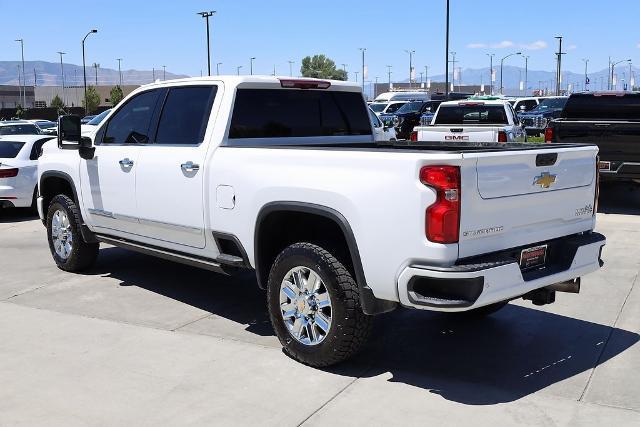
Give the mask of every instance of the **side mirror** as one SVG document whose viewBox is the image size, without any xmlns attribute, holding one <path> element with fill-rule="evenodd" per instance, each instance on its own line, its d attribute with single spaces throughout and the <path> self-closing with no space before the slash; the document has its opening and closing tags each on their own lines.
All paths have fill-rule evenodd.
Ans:
<svg viewBox="0 0 640 427">
<path fill-rule="evenodd" d="M 65 115 L 58 118 L 58 147 L 61 149 L 79 149 L 82 137 L 81 134 L 81 126 L 80 117 L 76 115 Z"/>
</svg>

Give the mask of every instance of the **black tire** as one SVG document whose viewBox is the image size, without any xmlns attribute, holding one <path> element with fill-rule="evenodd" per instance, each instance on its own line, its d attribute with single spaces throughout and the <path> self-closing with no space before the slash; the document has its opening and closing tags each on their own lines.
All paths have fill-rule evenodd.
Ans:
<svg viewBox="0 0 640 427">
<path fill-rule="evenodd" d="M 350 273 L 340 261 L 328 251 L 314 244 L 308 243 L 296 243 L 283 250 L 274 261 L 268 279 L 267 298 L 271 322 L 286 354 L 300 362 L 313 367 L 325 367 L 339 363 L 355 355 L 367 341 L 371 331 L 373 317 L 366 314 L 362 311 L 358 286 Z M 294 338 L 287 327 L 283 318 L 280 305 L 280 285 L 289 271 L 298 266 L 307 267 L 319 275 L 329 294 L 331 301 L 331 325 L 324 339 L 316 345 L 305 345 Z"/>
<path fill-rule="evenodd" d="M 37 207 L 38 189 L 37 185 L 34 189 L 33 195 L 32 198 L 32 203 L 29 209 L 33 212 L 36 213 L 38 212 Z"/>
<path fill-rule="evenodd" d="M 491 304 L 481 307 L 467 311 L 461 312 L 452 313 L 452 314 L 466 317 L 471 318 L 480 318 L 485 317 L 491 315 L 505 307 L 509 301 L 503 301 Z"/>
<path fill-rule="evenodd" d="M 66 195 L 57 195 L 52 199 L 47 211 L 46 223 L 49 246 L 52 255 L 57 266 L 64 271 L 75 272 L 79 272 L 87 269 L 93 265 L 97 257 L 99 249 L 99 243 L 89 243 L 85 242 L 82 236 L 80 228 L 81 222 L 79 210 L 74 201 Z M 70 232 L 72 236 L 72 248 L 69 255 L 66 259 L 57 254 L 54 245 L 52 231 L 52 222 L 54 214 L 59 210 L 63 210 L 66 214 L 68 218 L 70 226 Z"/>
</svg>

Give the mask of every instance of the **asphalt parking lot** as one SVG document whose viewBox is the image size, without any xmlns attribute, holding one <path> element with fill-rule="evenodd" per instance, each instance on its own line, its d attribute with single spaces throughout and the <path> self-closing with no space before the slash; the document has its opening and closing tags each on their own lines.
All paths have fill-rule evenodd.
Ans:
<svg viewBox="0 0 640 427">
<path fill-rule="evenodd" d="M 424 425 L 431 422 L 440 425 L 640 425 L 640 283 L 640 190 L 604 186 L 597 230 L 607 235 L 604 269 L 583 279 L 581 295 L 558 294 L 556 304 L 539 308 L 520 300 L 486 320 L 473 321 L 427 312 L 400 310 L 378 317 L 372 341 L 357 359 L 329 370 L 312 369 L 290 360 L 282 353 L 268 321 L 264 294 L 258 290 L 251 275 L 231 278 L 111 247 L 102 248 L 96 267 L 85 275 L 60 272 L 51 260 L 42 223 L 26 211 L 0 211 L 0 425 L 212 424 L 223 425 Z"/>
</svg>

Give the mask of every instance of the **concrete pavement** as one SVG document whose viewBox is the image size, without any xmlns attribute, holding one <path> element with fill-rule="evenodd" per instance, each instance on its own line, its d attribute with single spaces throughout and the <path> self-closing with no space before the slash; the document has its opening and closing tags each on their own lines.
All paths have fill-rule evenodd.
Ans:
<svg viewBox="0 0 640 427">
<path fill-rule="evenodd" d="M 312 369 L 293 362 L 283 354 L 269 324 L 263 295 L 250 275 L 230 278 L 114 248 L 103 248 L 96 266 L 89 274 L 73 275 L 56 269 L 49 255 L 43 225 L 25 212 L 0 212 L 0 425 L 116 425 L 123 424 L 164 425 L 369 425 L 603 425 L 640 425 L 640 278 L 640 192 L 605 187 L 598 228 L 609 240 L 604 253 L 605 269 L 584 278 L 580 295 L 558 294 L 556 304 L 539 308 L 518 300 L 492 317 L 476 322 L 438 314 L 401 310 L 377 317 L 373 340 L 357 359 L 329 370 Z"/>
</svg>

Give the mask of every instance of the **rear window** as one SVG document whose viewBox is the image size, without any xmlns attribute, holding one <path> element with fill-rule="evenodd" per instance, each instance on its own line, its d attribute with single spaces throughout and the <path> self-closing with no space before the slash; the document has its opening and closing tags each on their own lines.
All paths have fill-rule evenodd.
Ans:
<svg viewBox="0 0 640 427">
<path fill-rule="evenodd" d="M 15 158 L 20 151 L 24 145 L 24 142 L 8 141 L 0 141 L 0 158 Z"/>
<path fill-rule="evenodd" d="M 640 120 L 640 94 L 627 94 L 622 96 L 610 95 L 604 95 L 598 96 L 586 95 L 575 95 L 570 97 L 562 113 L 562 117 L 576 119 L 600 119 L 623 120 Z"/>
<path fill-rule="evenodd" d="M 40 133 L 38 129 L 35 125 L 31 124 L 19 124 L 21 125 L 16 125 L 0 126 L 0 135 L 36 135 Z"/>
<path fill-rule="evenodd" d="M 388 105 L 385 103 L 373 103 L 368 106 L 375 112 L 382 112 L 385 108 Z"/>
<path fill-rule="evenodd" d="M 238 89 L 235 102 L 229 135 L 229 139 L 246 138 L 268 138 L 371 135 L 372 131 L 367 109 L 361 94 L 357 92 L 348 92 L 309 90 L 255 89 Z"/>
<path fill-rule="evenodd" d="M 505 107 L 501 105 L 473 105 L 463 106 L 460 105 L 456 106 L 441 106 L 435 117 L 435 124 L 453 124 L 457 125 L 468 124 L 490 124 L 503 125 L 508 124 Z"/>
<path fill-rule="evenodd" d="M 389 106 L 386 111 L 386 113 L 393 113 L 395 112 L 402 107 L 406 103 L 396 103 L 389 105 Z"/>
</svg>

